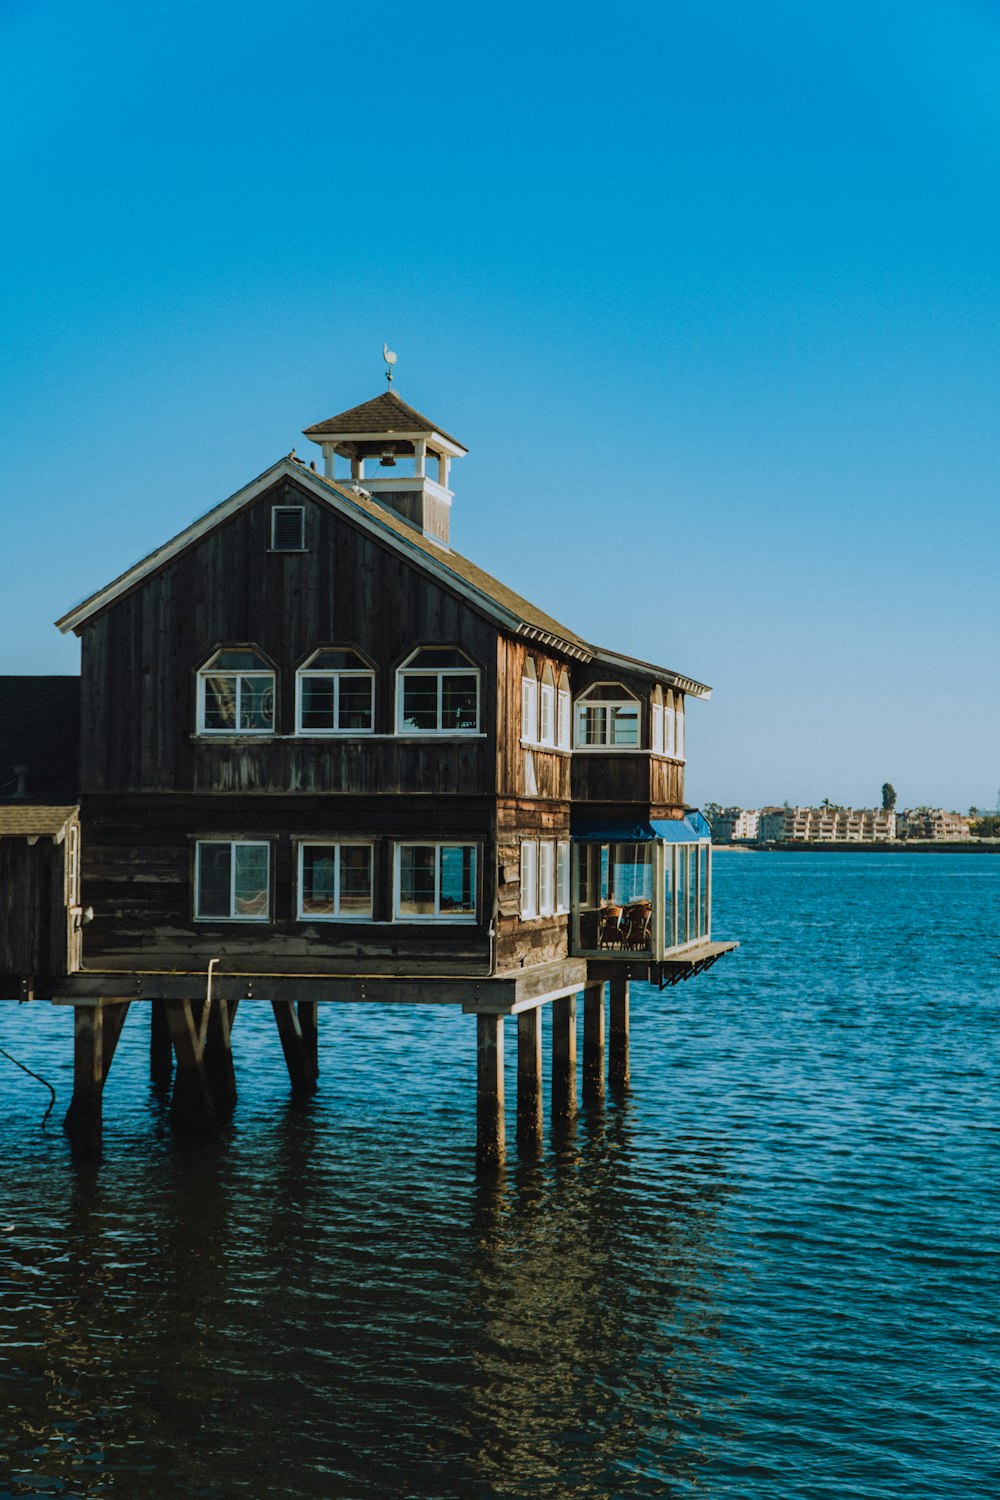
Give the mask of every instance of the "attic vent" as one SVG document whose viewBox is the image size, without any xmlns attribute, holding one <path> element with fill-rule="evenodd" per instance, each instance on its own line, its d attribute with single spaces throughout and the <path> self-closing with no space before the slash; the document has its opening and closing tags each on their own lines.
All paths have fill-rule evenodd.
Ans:
<svg viewBox="0 0 1000 1500">
<path fill-rule="evenodd" d="M 273 506 L 271 514 L 271 542 L 272 550 L 281 551 L 304 551 L 304 507 Z"/>
</svg>

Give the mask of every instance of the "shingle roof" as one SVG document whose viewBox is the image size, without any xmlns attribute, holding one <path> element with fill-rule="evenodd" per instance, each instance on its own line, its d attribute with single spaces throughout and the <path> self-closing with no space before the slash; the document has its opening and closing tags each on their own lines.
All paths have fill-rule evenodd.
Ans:
<svg viewBox="0 0 1000 1500">
<path fill-rule="evenodd" d="M 396 432 L 419 432 L 436 433 L 464 451 L 464 445 L 444 431 L 439 425 L 429 420 L 404 402 L 393 391 L 385 391 L 370 401 L 304 429 L 304 435 L 312 438 L 342 434 L 378 434 Z"/>
<path fill-rule="evenodd" d="M 0 804 L 0 837 L 25 837 L 58 836 L 80 809 L 76 806 L 54 806 L 20 803 Z"/>
</svg>

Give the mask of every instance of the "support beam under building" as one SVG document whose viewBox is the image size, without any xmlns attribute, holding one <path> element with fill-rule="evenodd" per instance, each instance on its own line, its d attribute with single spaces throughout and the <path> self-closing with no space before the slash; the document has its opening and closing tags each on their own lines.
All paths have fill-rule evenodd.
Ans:
<svg viewBox="0 0 1000 1500">
<path fill-rule="evenodd" d="M 74 1085 L 72 1099 L 64 1121 L 64 1128 L 75 1152 L 81 1155 L 97 1155 L 101 1151 L 103 1128 L 103 1090 L 129 1007 L 129 1000 L 100 1000 L 98 1005 L 74 1006 Z"/>
<path fill-rule="evenodd" d="M 582 1088 L 584 1102 L 588 1104 L 600 1104 L 605 1097 L 605 985 L 601 983 L 591 983 L 584 989 L 584 1022 Z"/>
<path fill-rule="evenodd" d="M 609 1028 L 609 1084 L 613 1089 L 622 1090 L 628 1088 L 630 1075 L 629 1052 L 629 982 L 626 976 L 610 980 Z"/>
<path fill-rule="evenodd" d="M 493 1169 L 503 1164 L 505 1155 L 504 1085 L 503 1064 L 503 1016 L 491 1014 L 478 1014 L 477 1019 L 477 1162 L 480 1168 Z"/>
<path fill-rule="evenodd" d="M 535 1156 L 541 1148 L 543 1129 L 541 1007 L 536 1006 L 517 1015 L 517 1145 L 520 1155 Z"/>
<path fill-rule="evenodd" d="M 565 1123 L 574 1120 L 577 1110 L 577 1008 L 575 994 L 556 999 L 552 1006 L 552 1116 L 554 1122 Z"/>
<path fill-rule="evenodd" d="M 306 1008 L 306 1027 L 302 1023 L 302 1007 L 291 1001 L 273 1001 L 272 1006 L 291 1083 L 293 1100 L 300 1101 L 312 1096 L 317 1090 L 317 1072 L 314 1043 L 316 1033 L 313 1014 L 312 1025 Z"/>
</svg>

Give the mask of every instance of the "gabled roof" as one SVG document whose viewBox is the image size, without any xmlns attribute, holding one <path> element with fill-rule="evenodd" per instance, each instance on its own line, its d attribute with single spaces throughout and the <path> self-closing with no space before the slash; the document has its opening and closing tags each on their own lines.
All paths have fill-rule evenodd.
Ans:
<svg viewBox="0 0 1000 1500">
<path fill-rule="evenodd" d="M 0 837 L 25 837 L 34 838 L 48 836 L 59 841 L 67 825 L 79 811 L 78 805 L 57 806 L 23 803 L 0 804 Z"/>
<path fill-rule="evenodd" d="M 465 452 L 464 446 L 438 426 L 404 402 L 393 391 L 389 390 L 369 401 L 305 429 L 304 435 L 314 440 L 326 436 L 398 433 L 436 433 L 453 445 Z"/>
<path fill-rule="evenodd" d="M 707 698 L 712 691 L 702 684 L 666 669 L 601 651 L 467 559 L 426 536 L 359 488 L 339 486 L 288 456 L 58 620 L 58 629 L 78 631 L 94 616 L 139 585 L 259 497 L 283 478 L 292 479 L 311 495 L 403 555 L 505 629 L 548 646 L 568 657 L 588 662 L 598 657 L 655 677 L 695 696 Z"/>
</svg>

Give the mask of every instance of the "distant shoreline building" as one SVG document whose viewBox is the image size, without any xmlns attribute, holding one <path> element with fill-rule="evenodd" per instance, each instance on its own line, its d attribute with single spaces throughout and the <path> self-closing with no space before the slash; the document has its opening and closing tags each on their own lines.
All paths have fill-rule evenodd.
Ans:
<svg viewBox="0 0 1000 1500">
<path fill-rule="evenodd" d="M 711 819 L 713 842 L 718 843 L 873 843 L 902 841 L 951 842 L 968 840 L 972 837 L 969 819 L 963 815 L 941 809 L 915 809 L 897 813 L 884 809 L 858 809 L 827 806 L 810 807 L 771 806 L 755 810 L 734 807 L 720 808 Z"/>
</svg>

